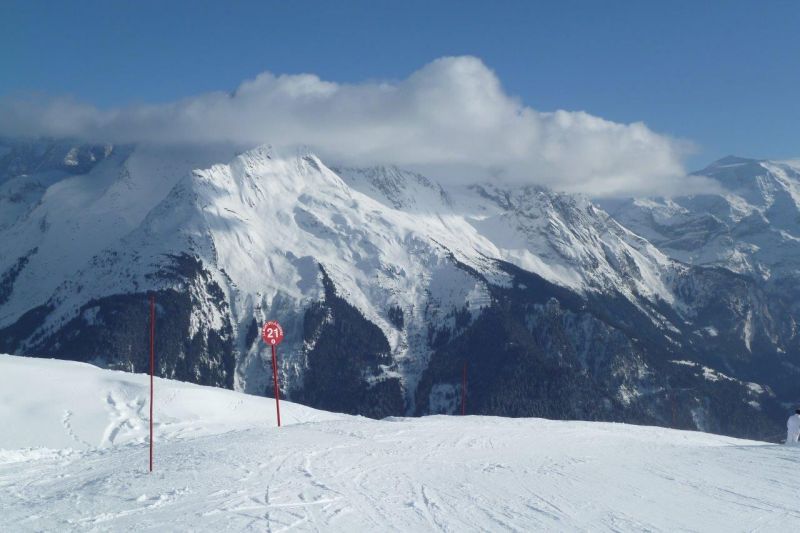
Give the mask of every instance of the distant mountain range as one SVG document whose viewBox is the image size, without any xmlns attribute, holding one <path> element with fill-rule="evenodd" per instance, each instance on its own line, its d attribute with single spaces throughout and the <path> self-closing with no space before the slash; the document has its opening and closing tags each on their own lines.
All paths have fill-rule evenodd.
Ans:
<svg viewBox="0 0 800 533">
<path fill-rule="evenodd" d="M 764 438 L 782 431 L 786 409 L 799 401 L 798 280 L 800 273 L 800 164 L 724 158 L 699 173 L 719 181 L 727 193 L 677 198 L 593 201 L 536 187 L 504 187 L 487 183 L 447 188 L 424 176 L 392 167 L 332 168 L 310 153 L 278 153 L 266 145 L 238 154 L 226 148 L 84 145 L 61 141 L 5 141 L 0 148 L 0 352 L 81 360 L 140 373 L 148 368 L 148 293 L 156 296 L 158 369 L 161 376 L 269 395 L 269 360 L 257 329 L 266 319 L 280 320 L 287 336 L 280 348 L 282 390 L 289 398 L 315 407 L 376 417 L 460 412 L 462 370 L 468 368 L 467 413 L 637 422 Z"/>
</svg>

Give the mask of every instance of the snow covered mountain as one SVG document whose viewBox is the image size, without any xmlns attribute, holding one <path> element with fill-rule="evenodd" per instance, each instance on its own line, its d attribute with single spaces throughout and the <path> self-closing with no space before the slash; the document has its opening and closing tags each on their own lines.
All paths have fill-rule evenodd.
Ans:
<svg viewBox="0 0 800 533">
<path fill-rule="evenodd" d="M 739 297 L 731 297 L 731 289 L 714 297 L 718 302 L 706 314 L 723 307 L 731 318 L 723 328 L 711 323 L 705 329 L 707 341 L 718 355 L 710 362 L 734 374 L 768 382 L 776 393 L 787 400 L 787 407 L 799 400 L 797 391 L 799 339 L 798 328 L 800 287 L 800 161 L 771 161 L 726 157 L 696 173 L 717 180 L 725 190 L 721 193 L 668 199 L 660 198 L 632 199 L 603 203 L 604 207 L 622 224 L 646 238 L 668 256 L 686 263 L 739 274 L 737 295 L 749 294 L 758 305 L 746 306 Z"/>
<path fill-rule="evenodd" d="M 469 413 L 634 421 L 760 437 L 778 432 L 783 414 L 779 402 L 792 400 L 783 365 L 798 358 L 796 339 L 769 321 L 775 305 L 756 282 L 729 270 L 674 260 L 668 247 L 658 248 L 585 199 L 533 187 L 505 188 L 490 184 L 448 189 L 423 176 L 395 168 L 331 169 L 311 153 L 281 154 L 265 146 L 237 154 L 225 147 L 86 146 L 41 141 L 33 143 L 7 142 L 0 155 L 0 238 L 5 245 L 0 261 L 0 350 L 18 354 L 49 354 L 134 372 L 147 368 L 147 295 L 154 292 L 158 305 L 157 343 L 159 375 L 259 394 L 269 394 L 266 350 L 258 335 L 258 325 L 269 318 L 281 321 L 287 336 L 281 347 L 281 386 L 290 399 L 319 408 L 374 416 L 457 412 L 460 407 L 462 369 L 466 363 L 469 377 L 467 409 Z M 753 353 L 764 335 L 778 339 L 784 357 Z M 759 364 L 732 365 L 738 358 Z"/>
<path fill-rule="evenodd" d="M 148 473 L 148 376 L 104 370 L 80 363 L 0 355 L 0 489 L 0 531 L 158 530 L 203 531 L 323 530 L 327 531 L 530 530 L 584 531 L 588 530 L 711 531 L 793 530 L 800 522 L 796 502 L 800 481 L 796 474 L 800 458 L 797 448 L 692 432 L 617 424 L 476 416 L 369 419 L 325 412 L 282 401 L 283 428 L 276 428 L 273 400 L 163 379 L 156 379 L 154 472 Z"/>
<path fill-rule="evenodd" d="M 696 174 L 716 179 L 725 189 L 724 193 L 671 198 L 636 199 L 607 204 L 613 215 L 629 228 L 646 238 L 670 256 L 692 264 L 721 266 L 735 272 L 759 277 L 765 280 L 800 276 L 800 187 L 800 161 L 779 162 L 730 157 L 719 160 Z"/>
</svg>

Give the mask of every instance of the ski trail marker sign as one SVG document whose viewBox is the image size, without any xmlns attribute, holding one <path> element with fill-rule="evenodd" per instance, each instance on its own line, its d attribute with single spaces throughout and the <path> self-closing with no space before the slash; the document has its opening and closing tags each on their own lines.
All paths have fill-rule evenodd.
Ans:
<svg viewBox="0 0 800 533">
<path fill-rule="evenodd" d="M 262 327 L 262 339 L 271 347 L 272 357 L 272 362 L 274 389 L 274 394 L 276 403 L 277 421 L 278 428 L 281 424 L 279 401 L 279 389 L 277 367 L 277 359 L 276 346 L 281 343 L 284 337 L 283 329 L 277 321 L 269 321 Z"/>
<path fill-rule="evenodd" d="M 272 346 L 275 346 L 281 343 L 284 337 L 283 329 L 277 321 L 269 321 L 263 326 L 262 335 L 263 340 L 268 344 Z"/>
</svg>

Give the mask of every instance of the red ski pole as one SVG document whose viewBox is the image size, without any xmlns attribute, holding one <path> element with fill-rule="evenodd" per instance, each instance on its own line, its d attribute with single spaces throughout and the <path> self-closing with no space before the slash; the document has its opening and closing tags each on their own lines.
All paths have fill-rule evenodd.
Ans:
<svg viewBox="0 0 800 533">
<path fill-rule="evenodd" d="M 273 343 L 271 346 L 272 350 L 272 363 L 273 369 L 274 391 L 275 399 L 276 403 L 277 419 L 277 424 L 279 428 L 281 425 L 280 409 L 279 400 L 279 388 L 278 381 L 277 364 L 276 347 Z"/>
<path fill-rule="evenodd" d="M 462 377 L 461 412 L 461 416 L 465 415 L 466 396 L 467 378 L 467 363 L 464 361 Z"/>
<path fill-rule="evenodd" d="M 149 445 L 149 471 L 153 472 L 153 416 L 154 408 L 153 404 L 154 400 L 154 343 L 155 317 L 155 296 L 151 294 L 150 303 L 150 387 L 150 405 L 149 428 L 150 432 Z"/>
</svg>

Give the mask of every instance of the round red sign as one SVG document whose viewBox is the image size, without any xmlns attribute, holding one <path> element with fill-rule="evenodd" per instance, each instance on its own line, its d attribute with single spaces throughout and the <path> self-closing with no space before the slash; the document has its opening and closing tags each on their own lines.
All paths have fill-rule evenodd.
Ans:
<svg viewBox="0 0 800 533">
<path fill-rule="evenodd" d="M 274 345 L 280 344 L 284 337 L 283 329 L 277 321 L 269 321 L 263 326 L 262 333 L 262 338 L 267 344 Z"/>
</svg>

